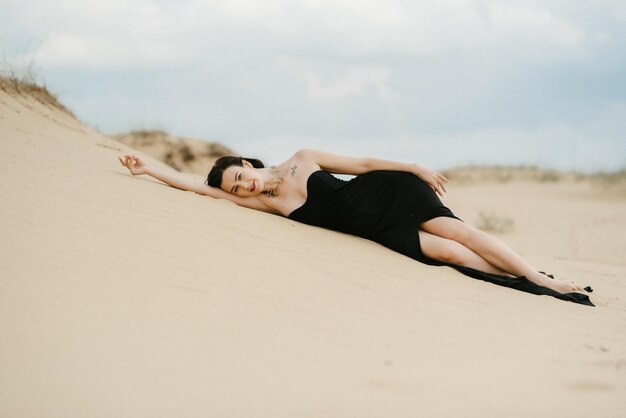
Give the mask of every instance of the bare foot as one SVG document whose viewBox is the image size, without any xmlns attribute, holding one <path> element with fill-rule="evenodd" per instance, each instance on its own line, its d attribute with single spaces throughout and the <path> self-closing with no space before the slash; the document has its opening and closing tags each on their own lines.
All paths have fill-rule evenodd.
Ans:
<svg viewBox="0 0 626 418">
<path fill-rule="evenodd" d="M 560 293 L 573 293 L 571 292 L 583 293 L 583 288 L 575 283 L 573 281 L 557 277 L 552 278 L 545 274 L 541 273 L 538 278 L 540 281 L 538 284 L 556 291 Z"/>
</svg>

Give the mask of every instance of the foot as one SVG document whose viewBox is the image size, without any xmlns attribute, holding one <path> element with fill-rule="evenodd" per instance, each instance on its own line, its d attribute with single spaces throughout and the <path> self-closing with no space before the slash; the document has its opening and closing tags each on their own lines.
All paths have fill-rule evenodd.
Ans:
<svg viewBox="0 0 626 418">
<path fill-rule="evenodd" d="M 555 277 L 551 275 L 548 275 L 542 272 L 538 276 L 538 284 L 556 291 L 560 293 L 570 293 L 574 292 L 579 293 L 583 293 L 583 288 L 571 280 Z"/>
</svg>

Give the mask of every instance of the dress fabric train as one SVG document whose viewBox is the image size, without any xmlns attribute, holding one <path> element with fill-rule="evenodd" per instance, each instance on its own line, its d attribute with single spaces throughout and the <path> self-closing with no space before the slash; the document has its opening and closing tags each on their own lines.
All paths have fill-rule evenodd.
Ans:
<svg viewBox="0 0 626 418">
<path fill-rule="evenodd" d="M 312 172 L 307 182 L 307 200 L 303 205 L 289 214 L 290 219 L 304 223 L 354 235 L 374 241 L 402 254 L 429 265 L 450 266 L 471 277 L 535 294 L 549 295 L 561 299 L 593 306 L 588 296 L 577 293 L 561 294 L 550 289 L 537 285 L 523 277 L 514 279 L 432 259 L 424 255 L 420 245 L 418 231 L 421 224 L 431 219 L 443 216 L 459 219 L 440 200 L 433 190 L 423 181 L 411 173 L 392 171 L 373 171 L 357 176 L 350 180 L 342 180 L 323 170 Z"/>
</svg>

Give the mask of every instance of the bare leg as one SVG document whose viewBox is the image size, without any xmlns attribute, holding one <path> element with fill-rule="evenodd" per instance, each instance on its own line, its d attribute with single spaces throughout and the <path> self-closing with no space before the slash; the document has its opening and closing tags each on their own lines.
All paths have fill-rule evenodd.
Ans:
<svg viewBox="0 0 626 418">
<path fill-rule="evenodd" d="M 497 268 L 517 276 L 525 276 L 531 281 L 539 285 L 550 288 L 558 292 L 563 293 L 582 291 L 581 287 L 570 281 L 559 279 L 551 279 L 540 273 L 526 261 L 503 242 L 492 236 L 454 218 L 438 217 L 421 224 L 422 229 L 437 236 L 453 240 L 470 249 Z"/>
<path fill-rule="evenodd" d="M 513 277 L 513 276 L 491 264 L 470 249 L 455 241 L 437 236 L 422 230 L 418 230 L 422 252 L 428 257 L 440 261 L 472 268 L 481 271 L 500 275 Z"/>
</svg>

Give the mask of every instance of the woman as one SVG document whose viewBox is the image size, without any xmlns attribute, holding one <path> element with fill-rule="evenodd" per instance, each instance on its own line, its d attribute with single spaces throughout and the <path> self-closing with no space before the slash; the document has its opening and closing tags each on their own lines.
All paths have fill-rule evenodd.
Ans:
<svg viewBox="0 0 626 418">
<path fill-rule="evenodd" d="M 133 154 L 118 159 L 134 175 L 147 174 L 177 188 L 216 198 L 227 199 L 238 205 L 279 215 L 302 222 L 368 238 L 427 264 L 452 266 L 471 276 L 527 291 L 559 297 L 568 294 L 579 300 L 584 290 L 572 281 L 552 277 L 538 271 L 502 242 L 494 237 L 463 222 L 441 203 L 437 194 L 444 196 L 447 179 L 439 173 L 420 166 L 370 158 L 352 158 L 315 150 L 300 150 L 280 165 L 267 168 L 258 160 L 235 157 L 223 157 L 217 160 L 204 184 L 195 183 L 147 165 Z M 351 181 L 340 180 L 329 173 L 355 175 Z"/>
</svg>

